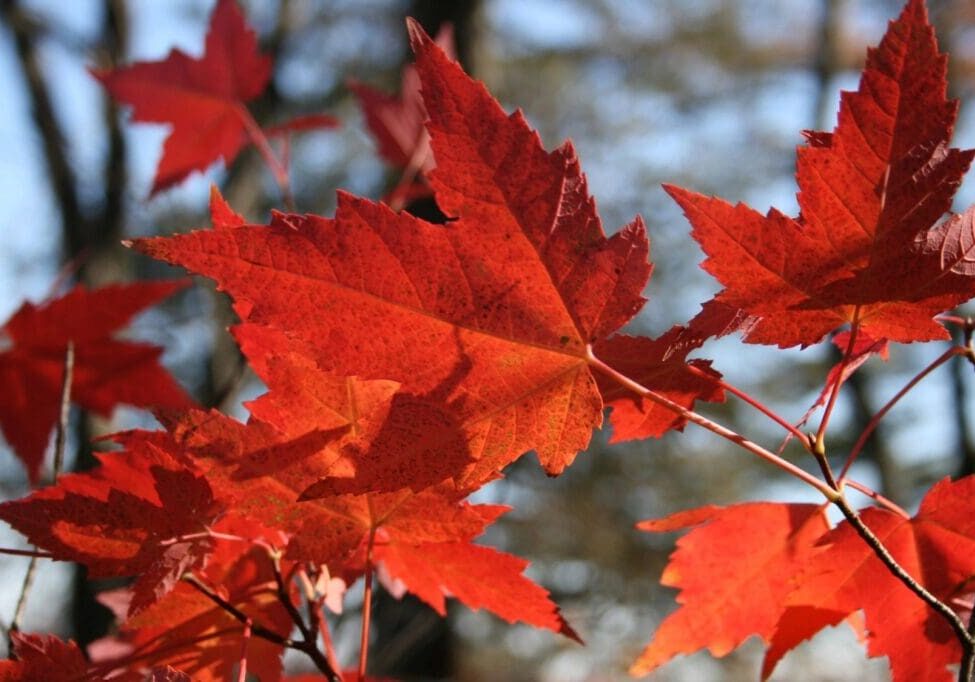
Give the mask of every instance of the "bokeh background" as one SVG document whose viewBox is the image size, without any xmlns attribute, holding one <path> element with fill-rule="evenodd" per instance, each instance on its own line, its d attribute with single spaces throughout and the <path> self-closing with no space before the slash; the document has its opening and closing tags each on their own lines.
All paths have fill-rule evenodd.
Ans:
<svg viewBox="0 0 975 682">
<path fill-rule="evenodd" d="M 460 58 L 509 110 L 520 106 L 549 147 L 573 138 L 608 231 L 641 213 L 648 222 L 656 268 L 646 309 L 631 330 L 654 335 L 689 319 L 718 287 L 697 265 L 701 257 L 678 210 L 659 188 L 664 181 L 787 213 L 795 213 L 794 152 L 802 129 L 833 127 L 840 89 L 855 88 L 867 45 L 876 43 L 901 4 L 894 0 L 242 0 L 242 6 L 276 63 L 272 86 L 253 109 L 260 121 L 280 121 L 295 113 L 326 112 L 342 119 L 342 129 L 301 135 L 294 142 L 292 176 L 299 210 L 329 214 L 338 187 L 378 199 L 398 178 L 380 162 L 346 83 L 350 77 L 394 91 L 408 56 L 403 18 L 412 14 L 432 33 L 444 20 L 454 23 Z M 212 0 L 0 0 L 0 319 L 74 280 L 93 285 L 120 280 L 176 276 L 172 270 L 132 255 L 118 244 L 121 238 L 205 227 L 209 184 L 217 183 L 238 212 L 260 223 L 280 201 L 272 178 L 252 151 L 147 201 L 166 127 L 129 124 L 85 69 L 163 58 L 172 46 L 200 55 Z M 373 669 L 411 679 L 590 681 L 625 679 L 625 670 L 674 603 L 674 591 L 656 585 L 675 538 L 636 533 L 633 522 L 699 505 L 757 499 L 813 500 L 817 497 L 747 455 L 690 426 L 687 432 L 629 446 L 608 446 L 608 433 L 595 433 L 591 449 L 560 479 L 548 479 L 529 456 L 478 497 L 516 507 L 485 540 L 532 560 L 531 575 L 552 592 L 588 647 L 456 607 L 445 622 L 418 604 L 379 598 Z M 853 474 L 910 508 L 934 479 L 975 471 L 975 403 L 971 368 L 959 361 L 939 370 L 892 412 Z M 165 362 L 201 403 L 246 416 L 239 403 L 261 392 L 224 331 L 233 318 L 207 282 L 139 319 L 132 334 L 166 346 Z M 797 420 L 814 400 L 834 355 L 827 344 L 801 351 L 778 352 L 725 339 L 702 350 L 730 380 Z M 24 630 L 49 630 L 87 642 L 109 627 L 106 613 L 91 601 L 91 588 L 69 565 L 45 564 L 31 595 Z M 847 388 L 834 421 L 832 450 L 842 452 L 868 417 L 942 348 L 898 347 L 887 364 L 874 359 Z M 950 52 L 951 92 L 963 102 L 955 146 L 975 147 L 975 6 L 967 0 L 929 0 L 943 50 Z M 791 654 L 779 667 L 773 680 L 882 680 L 888 677 L 884 661 L 868 661 L 850 629 L 841 626 Z M 761 648 L 754 640 L 721 662 L 702 654 L 678 660 L 655 675 L 656 680 L 750 680 L 758 677 Z M 88 439 L 100 431 L 155 424 L 145 413 L 121 409 L 110 424 L 73 414 L 72 466 L 89 465 Z M 703 409 L 773 449 L 783 437 L 776 427 L 735 401 Z M 0 623 L 9 623 L 27 560 L 0 558 Z M 25 473 L 0 439 L 0 495 L 17 498 L 28 490 Z M 357 645 L 359 596 L 354 590 L 336 628 L 340 649 L 350 661 Z M 975 183 L 963 185 L 956 209 L 975 201 Z M 12 531 L 0 528 L 0 544 L 23 543 Z M 793 447 L 787 455 L 813 469 Z"/>
</svg>

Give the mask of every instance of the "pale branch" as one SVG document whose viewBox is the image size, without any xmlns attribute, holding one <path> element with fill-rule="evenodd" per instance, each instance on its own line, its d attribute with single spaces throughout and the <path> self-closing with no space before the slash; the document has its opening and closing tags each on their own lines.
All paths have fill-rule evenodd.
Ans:
<svg viewBox="0 0 975 682">
<path fill-rule="evenodd" d="M 612 368 L 593 354 L 591 347 L 587 347 L 587 362 L 594 368 L 634 393 L 650 400 L 675 413 L 688 421 L 708 430 L 771 463 L 819 491 L 831 502 L 839 496 L 838 492 L 814 476 L 734 431 L 676 403 Z"/>
<path fill-rule="evenodd" d="M 850 468 L 862 450 L 868 439 L 878 426 L 883 417 L 909 392 L 922 380 L 936 369 L 956 355 L 965 354 L 966 350 L 961 347 L 953 346 L 946 351 L 917 374 L 901 389 L 874 415 L 861 433 L 851 450 L 840 474 L 839 481 L 844 480 Z"/>
<path fill-rule="evenodd" d="M 303 651 L 312 658 L 318 668 L 328 677 L 330 682 L 342 682 L 339 671 L 334 670 L 331 664 L 318 647 L 317 643 L 318 633 L 316 624 L 309 626 L 298 610 L 293 601 L 281 571 L 280 562 L 280 552 L 269 553 L 272 563 L 276 586 L 279 600 L 291 617 L 301 634 L 305 647 Z"/>
<path fill-rule="evenodd" d="M 688 364 L 686 368 L 700 378 L 711 381 L 724 390 L 740 399 L 779 425 L 799 441 L 806 450 L 812 452 L 813 442 L 810 437 L 783 417 L 746 392 L 713 375 L 713 373 L 707 372 L 692 364 Z"/>
<path fill-rule="evenodd" d="M 56 481 L 62 469 L 68 424 L 70 413 L 70 400 L 73 377 L 75 353 L 73 341 L 68 341 L 65 353 L 62 369 L 63 375 L 60 395 L 59 416 L 56 433 L 52 478 Z M 20 630 L 20 624 L 26 612 L 27 601 L 33 585 L 36 574 L 38 554 L 33 553 L 27 568 L 15 608 L 13 617 L 7 632 L 8 642 L 8 652 L 13 651 L 12 634 Z"/>
</svg>

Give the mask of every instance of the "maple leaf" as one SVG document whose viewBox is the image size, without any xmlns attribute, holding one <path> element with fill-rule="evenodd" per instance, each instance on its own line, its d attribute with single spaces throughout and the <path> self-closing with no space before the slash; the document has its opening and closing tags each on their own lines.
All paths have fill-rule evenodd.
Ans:
<svg viewBox="0 0 975 682">
<path fill-rule="evenodd" d="M 37 682 L 43 680 L 47 682 L 71 682 L 85 677 L 87 664 L 83 654 L 73 641 L 65 642 L 52 635 L 41 635 L 27 634 L 14 631 L 9 634 L 16 660 L 0 661 L 0 682 Z"/>
<path fill-rule="evenodd" d="M 240 660 L 244 625 L 202 593 L 185 582 L 180 582 L 167 596 L 147 609 L 123 622 L 116 637 L 96 643 L 94 661 L 100 670 L 141 672 L 151 667 L 173 666 L 184 672 L 195 682 L 220 682 L 236 678 L 236 666 Z M 260 625 L 280 634 L 285 639 L 294 623 L 278 598 L 270 560 L 264 548 L 247 548 L 239 542 L 218 541 L 210 562 L 198 573 L 199 581 L 212 586 L 220 596 Z M 274 682 L 281 678 L 281 645 L 259 637 L 251 637 L 247 644 L 248 673 L 256 675 L 263 682 Z M 129 595 L 124 591 L 107 594 L 107 600 L 120 614 L 125 612 L 125 603 Z M 238 521 L 219 527 L 224 532 L 233 531 Z"/>
<path fill-rule="evenodd" d="M 445 484 L 414 493 L 405 487 L 394 492 L 320 497 L 298 502 L 298 495 L 321 477 L 321 471 L 331 469 L 334 457 L 319 449 L 290 449 L 296 441 L 254 417 L 246 426 L 218 413 L 191 412 L 181 415 L 161 415 L 172 439 L 206 468 L 208 479 L 228 502 L 232 499 L 235 511 L 289 533 L 286 555 L 289 559 L 327 565 L 331 574 L 343 577 L 348 584 L 377 563 L 405 587 L 443 614 L 443 596 L 448 593 L 473 608 L 485 608 L 510 621 L 518 620 L 577 638 L 544 590 L 520 575 L 527 564 L 520 559 L 471 542 L 508 507 L 463 503 L 465 493 Z M 122 436 L 123 440 L 147 437 L 137 432 Z M 295 404 L 306 402 L 300 391 L 293 397 Z M 295 430 L 302 431 L 300 410 Z M 371 561 L 367 558 L 370 542 L 373 546 Z M 345 419 L 340 415 L 333 415 L 338 423 Z M 256 415 L 265 411 L 257 405 Z"/>
<path fill-rule="evenodd" d="M 296 438 L 316 430 L 346 430 L 331 443 L 331 464 L 320 470 L 321 479 L 308 483 L 301 493 L 302 499 L 342 494 L 396 491 L 406 487 L 419 491 L 458 474 L 471 462 L 471 455 L 463 435 L 452 421 L 448 412 L 431 401 L 400 392 L 397 382 L 340 377 L 324 371 L 313 361 L 294 352 L 294 344 L 283 334 L 267 327 L 245 324 L 234 328 L 234 334 L 253 369 L 269 388 L 269 392 L 246 405 L 253 418 L 274 426 L 280 433 Z M 323 452 L 319 457 L 321 465 L 329 455 Z M 468 487 L 477 487 L 482 481 L 478 480 Z"/>
<path fill-rule="evenodd" d="M 658 393 L 690 410 L 696 400 L 719 402 L 724 399 L 724 393 L 718 382 L 721 375 L 712 369 L 710 361 L 696 359 L 688 362 L 687 354 L 701 345 L 708 335 L 694 335 L 688 327 L 676 326 L 657 339 L 617 335 L 595 345 L 594 350 L 595 355 L 617 370 L 644 386 L 651 386 Z M 687 424 L 684 418 L 646 398 L 636 396 L 625 388 L 603 376 L 596 377 L 605 404 L 613 409 L 609 417 L 613 428 L 611 443 L 659 436 L 671 429 L 681 429 Z"/>
<path fill-rule="evenodd" d="M 31 543 L 48 551 L 57 559 L 77 562 L 86 566 L 94 577 L 139 575 L 133 587 L 133 613 L 145 608 L 171 589 L 183 572 L 201 564 L 212 548 L 211 539 L 203 532 L 224 510 L 215 500 L 207 481 L 184 466 L 164 451 L 143 442 L 125 452 L 98 455 L 102 465 L 89 472 L 62 476 L 56 485 L 37 491 L 25 498 L 0 504 L 0 517 L 27 537 Z"/>
<path fill-rule="evenodd" d="M 220 157 L 229 163 L 248 140 L 248 126 L 256 126 L 244 104 L 263 93 L 271 74 L 272 60 L 258 51 L 256 34 L 249 29 L 235 0 L 218 0 L 209 24 L 203 57 L 196 59 L 175 48 L 163 61 L 137 63 L 116 69 L 92 72 L 114 98 L 132 106 L 134 121 L 172 124 L 172 131 L 166 139 L 151 193 L 156 193 L 181 181 L 193 171 L 204 170 Z"/>
<path fill-rule="evenodd" d="M 661 580 L 662 584 L 682 589 L 676 600 L 682 605 L 661 623 L 652 640 L 629 670 L 634 675 L 646 674 L 679 654 L 690 653 L 706 647 L 714 656 L 724 656 L 740 645 L 748 636 L 756 635 L 769 642 L 784 608 L 785 599 L 793 589 L 793 578 L 813 553 L 813 545 L 828 529 L 822 507 L 808 504 L 747 503 L 723 508 L 710 506 L 677 513 L 662 519 L 640 522 L 637 527 L 647 532 L 667 532 L 692 528 L 690 532 L 680 539 Z"/>
<path fill-rule="evenodd" d="M 135 242 L 137 249 L 213 278 L 234 297 L 238 314 L 248 322 L 275 327 L 289 336 L 295 350 L 334 375 L 397 381 L 402 393 L 427 401 L 453 426 L 444 432 L 453 439 L 459 430 L 476 463 L 460 480 L 482 481 L 531 448 L 551 475 L 560 473 L 588 443 L 593 428 L 601 423 L 602 400 L 590 368 L 589 346 L 611 334 L 634 315 L 645 301 L 640 294 L 649 276 L 648 243 L 640 218 L 609 238 L 604 235 L 571 144 L 547 153 L 520 113 L 507 116 L 482 85 L 472 80 L 413 24 L 411 30 L 437 164 L 429 179 L 442 209 L 456 219 L 438 226 L 340 192 L 335 219 L 278 214 L 270 226 L 243 226 Z M 435 450 L 436 442 L 418 444 L 424 450 Z"/>
<path fill-rule="evenodd" d="M 38 479 L 46 447 L 59 414 L 66 351 L 69 342 L 74 343 L 74 363 L 71 396 L 73 401 L 108 418 L 116 404 L 178 408 L 186 407 L 194 403 L 157 362 L 163 350 L 152 345 L 115 340 L 112 335 L 140 311 L 187 285 L 185 281 L 112 285 L 90 291 L 77 287 L 61 298 L 38 305 L 26 303 L 0 328 L 0 335 L 9 338 L 10 346 L 0 353 L 0 423 L 5 437 L 24 464 L 33 482 Z"/>
<path fill-rule="evenodd" d="M 895 682 L 922 680 L 947 681 L 953 679 L 947 668 L 961 660 L 961 646 L 944 617 L 932 610 L 890 572 L 846 520 L 824 537 L 817 552 L 810 556 L 785 604 L 783 620 L 773 637 L 762 672 L 768 676 L 783 654 L 818 630 L 862 609 L 865 616 L 869 656 L 888 656 Z M 945 479 L 933 486 L 923 498 L 917 514 L 909 519 L 877 507 L 862 511 L 860 516 L 896 560 L 916 581 L 944 603 L 965 592 L 967 583 L 975 573 L 975 519 L 970 510 L 975 488 L 975 477 L 971 476 L 953 482 Z M 804 628 L 795 626 L 805 620 Z"/>
<path fill-rule="evenodd" d="M 442 616 L 446 616 L 445 595 L 454 597 L 473 610 L 484 608 L 510 623 L 518 621 L 557 632 L 582 644 L 580 639 L 551 600 L 547 591 L 522 575 L 529 562 L 512 555 L 487 547 L 470 543 L 454 542 L 450 543 L 429 543 L 416 546 L 403 543 L 381 545 L 376 548 L 375 557 L 381 562 L 387 576 L 430 606 Z"/>
<path fill-rule="evenodd" d="M 949 338 L 946 330 L 931 317 L 969 299 L 975 292 L 970 266 L 973 250 L 971 210 L 938 226 L 933 226 L 946 211 L 975 152 L 948 148 L 957 112 L 957 102 L 946 100 L 946 58 L 939 52 L 922 0 L 910 0 L 877 47 L 869 51 L 858 92 L 843 92 L 836 130 L 832 133 L 807 133 L 807 145 L 797 149 L 800 217 L 793 219 L 772 208 L 765 216 L 742 204 L 734 205 L 672 186 L 665 188 L 682 207 L 707 257 L 702 266 L 726 287 L 715 300 L 758 318 L 744 336 L 746 341 L 787 346 L 816 344 L 825 334 L 846 323 L 858 324 L 872 339 L 906 342 Z"/>
</svg>

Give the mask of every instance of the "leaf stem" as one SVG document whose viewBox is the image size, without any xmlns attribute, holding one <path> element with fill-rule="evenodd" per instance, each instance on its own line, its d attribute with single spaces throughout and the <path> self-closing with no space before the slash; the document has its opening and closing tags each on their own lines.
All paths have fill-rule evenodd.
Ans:
<svg viewBox="0 0 975 682">
<path fill-rule="evenodd" d="M 595 356 L 592 352 L 591 346 L 587 346 L 586 357 L 588 364 L 629 390 L 658 404 L 681 416 L 688 421 L 708 430 L 771 463 L 818 490 L 828 501 L 834 501 L 840 496 L 839 492 L 814 476 L 734 431 L 676 403 L 644 386 L 614 369 Z"/>
<path fill-rule="evenodd" d="M 845 479 L 842 483 L 871 498 L 881 506 L 906 519 L 912 518 L 908 512 L 888 498 L 867 486 L 851 479 Z"/>
<path fill-rule="evenodd" d="M 865 427 L 852 448 L 840 473 L 839 482 L 844 481 L 849 470 L 863 449 L 870 435 L 874 432 L 885 415 L 915 386 L 929 374 L 956 355 L 967 354 L 965 347 L 953 346 L 946 351 L 916 375 L 901 389 L 873 416 Z"/>
<path fill-rule="evenodd" d="M 840 388 L 844 382 L 844 370 L 851 359 L 859 331 L 859 322 L 860 308 L 858 304 L 855 309 L 848 342 L 836 374 L 836 378 L 831 388 L 827 404 L 818 428 L 815 439 L 814 455 L 817 448 L 825 452 L 824 442 L 826 430 L 839 395 Z"/>
<path fill-rule="evenodd" d="M 299 568 L 298 575 L 304 589 L 306 603 L 309 614 L 309 627 L 318 631 L 322 639 L 325 649 L 325 654 L 330 664 L 334 670 L 340 671 L 341 667 L 338 661 L 327 620 L 322 614 L 322 608 L 325 597 L 317 597 L 315 589 L 304 568 Z"/>
<path fill-rule="evenodd" d="M 276 155 L 267 137 L 246 107 L 238 104 L 238 113 L 250 138 L 271 172 L 282 194 L 283 201 L 288 211 L 295 211 L 295 203 L 291 188 L 289 172 Z"/>
<path fill-rule="evenodd" d="M 699 377 L 713 381 L 724 390 L 736 396 L 778 424 L 793 436 L 797 438 L 808 451 L 812 451 L 813 444 L 810 437 L 780 415 L 746 392 L 720 379 L 692 364 L 686 364 L 687 368 L 693 373 Z"/>
<path fill-rule="evenodd" d="M 390 194 L 390 208 L 395 211 L 399 211 L 405 206 L 406 198 L 409 188 L 426 162 L 431 152 L 429 133 L 424 129 L 421 134 L 421 138 L 417 143 L 406 167 L 403 171 L 398 182 Z"/>
<path fill-rule="evenodd" d="M 164 547 L 190 540 L 194 540 L 208 538 L 233 542 L 241 542 L 260 547 L 270 553 L 276 550 L 265 542 L 259 540 L 207 529 L 203 531 L 178 535 L 166 539 L 159 542 L 159 546 Z"/>
<path fill-rule="evenodd" d="M 366 558 L 366 568 L 364 588 L 364 599 L 362 609 L 362 623 L 360 637 L 360 654 L 358 666 L 358 680 L 365 680 L 368 656 L 369 637 L 373 583 L 373 575 L 372 554 L 375 536 L 375 525 L 372 526 L 368 539 Z"/>
</svg>

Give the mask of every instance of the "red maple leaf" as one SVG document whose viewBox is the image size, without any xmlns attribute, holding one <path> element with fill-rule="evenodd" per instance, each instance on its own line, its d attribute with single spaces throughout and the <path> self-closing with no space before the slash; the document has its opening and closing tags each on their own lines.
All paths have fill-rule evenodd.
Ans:
<svg viewBox="0 0 975 682">
<path fill-rule="evenodd" d="M 929 607 L 892 574 L 846 520 L 824 537 L 817 551 L 796 578 L 797 586 L 785 601 L 786 611 L 771 641 L 763 671 L 769 675 L 781 656 L 810 635 L 860 609 L 864 611 L 869 655 L 888 657 L 895 682 L 952 680 L 947 666 L 960 662 L 962 651 L 958 640 L 945 619 Z M 946 603 L 970 590 L 969 582 L 975 574 L 975 517 L 971 513 L 971 501 L 975 495 L 975 477 L 971 476 L 956 481 L 942 480 L 927 492 L 916 515 L 910 519 L 876 507 L 862 511 L 860 516 L 896 560 L 921 586 Z"/>
<path fill-rule="evenodd" d="M 690 653 L 706 647 L 714 656 L 724 656 L 740 645 L 748 636 L 757 635 L 768 643 L 785 608 L 785 600 L 793 588 L 793 579 L 813 552 L 813 545 L 828 529 L 822 507 L 808 504 L 746 503 L 725 508 L 707 507 L 681 512 L 662 519 L 641 522 L 637 528 L 650 532 L 667 532 L 692 528 L 690 532 L 680 539 L 661 580 L 662 584 L 682 589 L 676 600 L 682 605 L 661 623 L 652 640 L 629 670 L 635 675 L 646 674 L 680 654 Z"/>
<path fill-rule="evenodd" d="M 463 503 L 466 493 L 446 484 L 415 493 L 405 487 L 394 492 L 320 497 L 299 502 L 298 496 L 334 467 L 334 458 L 322 444 L 273 429 L 270 425 L 253 417 L 246 426 L 218 413 L 191 412 L 180 416 L 162 415 L 171 439 L 196 459 L 218 491 L 237 512 L 289 533 L 286 555 L 289 559 L 328 565 L 331 573 L 351 581 L 378 564 L 404 586 L 443 614 L 443 595 L 450 594 L 473 608 L 485 608 L 510 621 L 518 620 L 576 637 L 543 589 L 521 575 L 527 564 L 518 558 L 470 542 L 508 508 Z M 309 399 L 339 424 L 344 426 L 347 418 L 328 405 L 328 385 L 317 397 L 299 392 L 291 404 L 297 406 Z M 303 416 L 309 413 L 307 406 L 298 410 L 295 428 L 301 433 Z M 136 432 L 122 436 L 123 441 L 148 437 Z M 403 479 L 409 479 L 410 471 L 402 471 Z"/>
<path fill-rule="evenodd" d="M 256 35 L 247 26 L 236 0 L 219 0 L 212 14 L 202 58 L 196 59 L 174 48 L 164 61 L 141 62 L 111 70 L 93 72 L 114 98 L 133 106 L 133 120 L 141 122 L 170 123 L 173 129 L 166 140 L 152 189 L 153 194 L 181 181 L 193 171 L 205 169 L 220 157 L 229 163 L 248 140 L 248 127 L 257 125 L 243 104 L 263 93 L 271 74 L 272 60 L 258 51 Z"/>
<path fill-rule="evenodd" d="M 547 591 L 522 574 L 530 563 L 517 557 L 488 547 L 467 542 L 412 544 L 404 543 L 379 545 L 374 555 L 381 564 L 387 578 L 416 596 L 436 610 L 442 616 L 446 616 L 445 597 L 450 595 L 472 609 L 484 608 L 510 623 L 521 622 L 560 633 L 578 642 L 583 643 L 552 601 Z"/>
<path fill-rule="evenodd" d="M 319 469 L 320 481 L 308 481 L 301 495 L 303 499 L 341 494 L 396 491 L 406 487 L 418 492 L 452 477 L 464 479 L 464 489 L 473 490 L 497 474 L 492 470 L 481 473 L 470 452 L 465 436 L 453 422 L 449 412 L 430 400 L 401 392 L 397 382 L 340 377 L 323 370 L 313 361 L 295 352 L 295 345 L 286 335 L 267 327 L 245 324 L 235 328 L 234 333 L 251 365 L 270 390 L 258 399 L 247 404 L 253 418 L 273 426 L 281 433 L 294 438 L 316 430 L 342 430 L 331 444 L 331 465 Z M 325 465 L 326 452 L 318 455 L 320 465 Z"/>
<path fill-rule="evenodd" d="M 125 619 L 117 636 L 95 643 L 93 658 L 98 670 L 115 674 L 121 671 L 143 673 L 150 668 L 170 665 L 187 674 L 196 682 L 220 682 L 236 678 L 236 666 L 241 659 L 244 625 L 200 591 L 185 582 L 180 582 L 166 597 L 135 616 Z M 218 541 L 210 562 L 196 574 L 201 583 L 212 587 L 217 594 L 252 619 L 254 623 L 287 637 L 294 623 L 278 598 L 271 561 L 263 548 L 249 548 L 240 542 Z M 281 645 L 259 637 L 250 637 L 246 649 L 248 672 L 267 682 L 281 679 Z M 126 591 L 106 595 L 106 601 L 123 618 L 129 596 Z M 234 532 L 240 521 L 218 527 L 225 532 Z"/>
<path fill-rule="evenodd" d="M 341 193 L 335 219 L 277 214 L 270 227 L 246 226 L 136 242 L 138 249 L 216 279 L 235 299 L 238 313 L 249 322 L 275 327 L 287 335 L 295 351 L 334 375 L 398 381 L 401 393 L 429 402 L 429 410 L 452 425 L 444 433 L 461 441 L 478 462 L 478 481 L 497 471 L 529 449 L 535 449 L 548 473 L 559 474 L 588 443 L 593 427 L 600 425 L 603 401 L 590 368 L 589 346 L 610 335 L 638 311 L 650 269 L 645 231 L 639 218 L 609 239 L 603 233 L 573 149 L 568 144 L 549 154 L 518 112 L 508 117 L 482 85 L 471 79 L 414 25 L 412 33 L 438 168 L 429 176 L 441 209 L 457 218 L 444 225 L 435 225 Z"/>
<path fill-rule="evenodd" d="M 26 303 L 0 328 L 0 338 L 5 335 L 12 343 L 0 356 L 0 427 L 34 482 L 39 476 L 44 453 L 59 413 L 66 351 L 69 342 L 74 343 L 74 363 L 71 400 L 108 418 L 117 404 L 177 408 L 187 407 L 193 402 L 157 362 L 162 351 L 158 346 L 115 340 L 112 336 L 137 313 L 188 284 L 180 281 L 111 285 L 89 292 L 79 286 L 61 298 L 38 305 Z"/>
<path fill-rule="evenodd" d="M 205 531 L 222 513 L 224 507 L 215 501 L 207 481 L 178 462 L 166 452 L 143 440 L 125 452 L 100 455 L 101 465 L 90 472 L 62 476 L 57 484 L 35 492 L 28 497 L 0 504 L 0 518 L 25 535 L 31 543 L 50 552 L 57 559 L 77 562 L 87 566 L 93 577 L 139 575 L 133 587 L 132 612 L 146 608 L 171 589 L 183 572 L 201 564 L 212 549 L 212 543 Z"/>
<path fill-rule="evenodd" d="M 934 226 L 946 211 L 975 152 L 948 148 L 957 112 L 957 102 L 946 100 L 946 58 L 939 52 L 922 0 L 911 0 L 876 49 L 870 49 L 858 91 L 843 93 L 837 127 L 833 133 L 807 133 L 808 144 L 798 149 L 799 218 L 793 219 L 773 209 L 765 216 L 742 204 L 734 205 L 672 186 L 666 187 L 692 223 L 694 235 L 708 256 L 702 266 L 726 287 L 715 299 L 758 318 L 744 337 L 750 342 L 788 346 L 816 344 L 825 334 L 846 323 L 855 323 L 874 339 L 907 342 L 949 338 L 946 330 L 931 317 L 969 299 L 975 292 L 970 262 L 973 257 L 972 211 Z"/>
<path fill-rule="evenodd" d="M 0 661 L 0 682 L 71 682 L 85 677 L 87 665 L 84 655 L 73 641 L 65 642 L 52 635 L 42 635 L 26 634 L 14 631 L 9 634 L 16 660 Z"/>
<path fill-rule="evenodd" d="M 688 353 L 698 348 L 710 334 L 696 336 L 690 328 L 676 326 L 657 339 L 617 335 L 595 345 L 594 351 L 597 356 L 615 369 L 644 386 L 652 387 L 656 391 L 689 410 L 697 399 L 718 403 L 724 399 L 724 393 L 717 381 L 721 375 L 712 369 L 710 361 L 698 359 L 687 361 Z M 613 429 L 612 442 L 657 437 L 672 429 L 681 429 L 687 424 L 685 419 L 648 399 L 637 396 L 604 376 L 597 376 L 597 382 L 606 405 L 612 408 L 610 419 Z"/>
<path fill-rule="evenodd" d="M 948 622 L 894 576 L 847 520 L 828 531 L 821 506 L 775 503 L 747 503 L 726 508 L 706 507 L 639 524 L 644 531 L 664 532 L 697 526 L 681 540 L 662 578 L 663 584 L 681 588 L 678 610 L 666 618 L 631 670 L 635 675 L 650 672 L 676 655 L 707 647 L 715 656 L 724 656 L 753 634 L 759 636 L 768 647 L 761 675 L 766 679 L 784 654 L 819 631 L 863 611 L 869 655 L 889 657 L 895 682 L 926 680 L 948 682 L 952 677 L 947 668 L 961 659 L 961 647 Z M 970 512 L 970 501 L 975 493 L 975 476 L 952 482 L 944 479 L 929 491 L 913 519 L 876 507 L 859 512 L 862 520 L 912 578 L 945 604 L 968 594 L 975 571 L 975 519 Z"/>
</svg>

